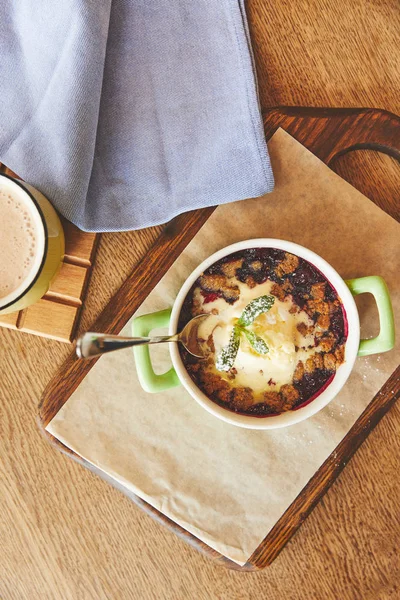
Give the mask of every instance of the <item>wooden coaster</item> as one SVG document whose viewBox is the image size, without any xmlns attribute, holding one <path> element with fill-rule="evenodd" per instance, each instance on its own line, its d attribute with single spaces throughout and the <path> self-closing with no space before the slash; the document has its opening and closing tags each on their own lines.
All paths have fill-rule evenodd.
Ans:
<svg viewBox="0 0 400 600">
<path fill-rule="evenodd" d="M 71 342 L 74 337 L 92 266 L 99 236 L 97 234 L 83 232 L 65 219 L 61 218 L 65 236 L 65 254 L 61 268 L 57 276 L 52 283 L 48 292 L 39 302 L 21 311 L 0 316 L 0 327 L 4 327 L 65 342 Z M 11 170 L 0 164 L 0 172 L 17 177 Z"/>
</svg>

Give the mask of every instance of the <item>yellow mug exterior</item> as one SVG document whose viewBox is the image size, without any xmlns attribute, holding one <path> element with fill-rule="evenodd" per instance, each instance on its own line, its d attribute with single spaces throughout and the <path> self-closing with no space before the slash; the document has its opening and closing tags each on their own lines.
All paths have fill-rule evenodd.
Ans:
<svg viewBox="0 0 400 600">
<path fill-rule="evenodd" d="M 52 281 L 57 274 L 61 266 L 65 250 L 65 243 L 64 234 L 61 222 L 55 210 L 47 198 L 40 192 L 25 182 L 6 176 L 12 180 L 25 190 L 30 199 L 39 209 L 44 225 L 46 239 L 43 259 L 38 273 L 33 283 L 23 294 L 12 303 L 1 309 L 1 299 L 0 302 L 0 315 L 19 311 L 34 304 L 46 294 Z"/>
</svg>

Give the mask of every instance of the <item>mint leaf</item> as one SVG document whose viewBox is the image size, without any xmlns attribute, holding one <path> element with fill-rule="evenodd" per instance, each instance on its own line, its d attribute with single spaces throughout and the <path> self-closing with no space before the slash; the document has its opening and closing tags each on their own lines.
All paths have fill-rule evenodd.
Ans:
<svg viewBox="0 0 400 600">
<path fill-rule="evenodd" d="M 247 326 L 253 323 L 256 318 L 261 314 L 269 311 L 276 299 L 272 296 L 265 295 L 257 298 L 251 301 L 245 308 L 238 322 L 238 326 Z"/>
<path fill-rule="evenodd" d="M 236 326 L 233 329 L 228 345 L 224 347 L 218 355 L 216 359 L 216 366 L 217 370 L 222 371 L 228 371 L 232 368 L 238 352 L 240 343 L 240 328 Z"/>
<path fill-rule="evenodd" d="M 247 326 L 252 324 L 259 315 L 268 311 L 273 305 L 276 299 L 272 296 L 264 295 L 253 300 L 246 306 L 240 318 L 237 322 L 232 331 L 228 345 L 223 348 L 216 358 L 216 368 L 220 371 L 228 371 L 233 367 L 240 345 L 240 337 L 243 332 L 252 347 L 258 354 L 265 354 L 269 352 L 268 346 L 264 340 L 253 332 L 246 329 Z"/>
<path fill-rule="evenodd" d="M 269 352 L 269 348 L 265 341 L 260 337 L 251 331 L 246 329 L 242 329 L 242 330 L 253 349 L 259 354 L 266 354 Z"/>
</svg>

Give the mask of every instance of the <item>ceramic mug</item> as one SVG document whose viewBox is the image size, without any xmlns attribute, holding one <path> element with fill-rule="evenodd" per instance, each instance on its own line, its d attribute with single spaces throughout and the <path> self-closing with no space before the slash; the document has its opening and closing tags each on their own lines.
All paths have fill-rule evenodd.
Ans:
<svg viewBox="0 0 400 600">
<path fill-rule="evenodd" d="M 183 302 L 195 281 L 207 268 L 224 257 L 238 251 L 254 248 L 274 248 L 289 252 L 302 258 L 314 265 L 326 278 L 336 290 L 345 310 L 348 326 L 348 334 L 345 346 L 345 361 L 338 369 L 331 383 L 311 402 L 294 410 L 262 418 L 235 413 L 215 403 L 198 388 L 187 372 L 181 358 L 177 344 L 170 344 L 170 353 L 173 367 L 167 372 L 158 376 L 153 370 L 148 346 L 139 346 L 134 348 L 135 359 L 139 380 L 143 388 L 149 392 L 159 392 L 182 384 L 192 397 L 210 413 L 226 422 L 242 427 L 254 429 L 274 429 L 297 423 L 315 414 L 327 405 L 340 391 L 350 374 L 357 357 L 384 352 L 393 348 L 395 335 L 393 311 L 387 286 L 381 277 L 371 276 L 344 281 L 332 266 L 317 254 L 306 248 L 291 242 L 274 239 L 254 239 L 233 244 L 215 253 L 200 264 L 186 280 L 179 292 L 171 309 L 137 317 L 133 321 L 133 336 L 148 336 L 152 329 L 169 326 L 169 334 L 175 334 Z M 375 339 L 360 339 L 360 326 L 358 310 L 353 296 L 368 292 L 373 294 L 378 308 L 380 325 L 380 333 Z"/>
<path fill-rule="evenodd" d="M 37 248 L 33 259 L 34 267 L 18 288 L 6 296 L 0 299 L 0 314 L 12 313 L 23 309 L 37 302 L 48 290 L 51 282 L 59 270 L 64 254 L 64 234 L 60 220 L 54 208 L 43 194 L 28 184 L 5 174 L 0 174 L 0 184 L 2 191 L 12 194 L 16 198 L 27 208 L 34 223 L 37 234 L 36 244 Z"/>
</svg>

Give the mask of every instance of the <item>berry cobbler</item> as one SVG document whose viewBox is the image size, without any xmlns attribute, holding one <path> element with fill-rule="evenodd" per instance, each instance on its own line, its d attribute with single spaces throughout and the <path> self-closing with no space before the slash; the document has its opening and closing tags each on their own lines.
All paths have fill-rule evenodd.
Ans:
<svg viewBox="0 0 400 600">
<path fill-rule="evenodd" d="M 309 262 L 288 252 L 273 248 L 255 248 L 239 251 L 221 259 L 210 267 L 197 279 L 184 301 L 179 320 L 179 330 L 194 316 L 206 313 L 210 314 L 199 329 L 199 341 L 205 352 L 206 359 L 198 360 L 180 346 L 180 355 L 191 378 L 202 392 L 218 405 L 235 412 L 251 416 L 265 417 L 296 409 L 310 402 L 327 387 L 345 358 L 345 346 L 347 335 L 347 325 L 344 307 L 334 288 L 320 271 Z"/>
</svg>

